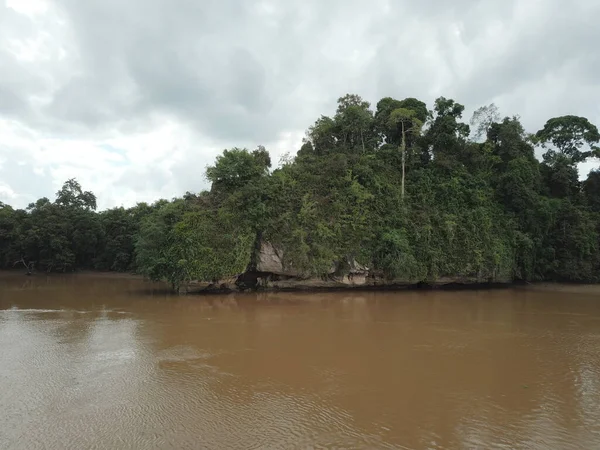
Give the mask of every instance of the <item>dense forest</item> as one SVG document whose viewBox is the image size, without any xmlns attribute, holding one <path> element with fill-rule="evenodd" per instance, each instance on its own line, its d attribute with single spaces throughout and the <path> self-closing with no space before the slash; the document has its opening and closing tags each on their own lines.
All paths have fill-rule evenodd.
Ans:
<svg viewBox="0 0 600 450">
<path fill-rule="evenodd" d="M 22 211 L 0 203 L 0 266 L 7 269 L 17 267 L 34 271 L 72 271 L 80 269 L 139 272 L 154 280 L 167 280 L 175 288 L 191 280 L 217 280 L 247 271 L 261 242 L 265 241 L 282 250 L 287 265 L 307 277 L 328 274 L 333 263 L 342 272 L 349 261 L 356 261 L 387 279 L 407 279 L 426 282 L 441 276 L 477 274 L 484 278 L 594 282 L 600 280 L 600 171 L 593 171 L 581 182 L 576 164 L 600 155 L 598 128 L 581 116 L 552 117 L 535 135 L 526 133 L 517 116 L 501 118 L 494 104 L 478 109 L 469 124 L 463 121 L 464 106 L 447 98 L 438 98 L 430 111 L 420 100 L 383 98 L 373 107 L 356 94 L 340 98 L 334 116 L 321 116 L 309 129 L 295 157 L 285 157 L 274 170 L 268 150 L 226 149 L 206 171 L 211 190 L 129 208 L 117 208 L 96 212 L 96 195 L 83 189 L 76 180 L 68 180 L 53 201 L 43 197 Z"/>
</svg>

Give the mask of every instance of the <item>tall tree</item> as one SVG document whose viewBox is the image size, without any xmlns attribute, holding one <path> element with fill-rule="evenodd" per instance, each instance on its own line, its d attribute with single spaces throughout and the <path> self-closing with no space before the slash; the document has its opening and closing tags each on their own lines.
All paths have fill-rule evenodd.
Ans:
<svg viewBox="0 0 600 450">
<path fill-rule="evenodd" d="M 398 128 L 400 130 L 401 140 L 400 144 L 401 160 L 401 168 L 402 172 L 401 179 L 401 197 L 404 201 L 405 191 L 405 177 L 406 155 L 406 149 L 407 135 L 417 135 L 420 133 L 423 123 L 417 116 L 417 112 L 413 110 L 405 108 L 397 108 L 390 115 L 389 122 L 389 126 Z"/>
<path fill-rule="evenodd" d="M 391 113 L 396 109 L 403 107 L 401 101 L 390 97 L 385 97 L 378 102 L 376 106 L 376 111 L 374 117 L 374 127 L 379 138 L 379 144 L 383 143 L 394 144 L 394 137 L 391 133 L 398 130 L 394 127 L 390 130 L 389 120 Z M 398 144 L 399 140 L 395 139 L 395 144 Z"/>
<path fill-rule="evenodd" d="M 96 196 L 90 191 L 83 191 L 81 186 L 76 179 L 73 178 L 66 181 L 61 188 L 56 194 L 56 204 L 69 207 L 80 208 L 91 210 L 96 210 Z"/>
<path fill-rule="evenodd" d="M 544 127 L 536 133 L 535 138 L 539 142 L 545 147 L 552 145 L 548 151 L 553 153 L 557 151 L 561 154 L 570 159 L 575 164 L 583 161 L 591 156 L 600 154 L 600 149 L 597 144 L 600 142 L 600 134 L 597 127 L 589 122 L 588 118 L 572 115 L 568 115 L 549 119 L 546 123 Z M 584 146 L 588 146 L 587 150 L 583 151 Z"/>
<path fill-rule="evenodd" d="M 451 169 L 462 163 L 461 154 L 470 133 L 470 126 L 460 121 L 465 107 L 451 99 L 441 97 L 435 100 L 434 110 L 431 116 L 425 137 L 425 143 L 439 166 Z"/>
<path fill-rule="evenodd" d="M 390 124 L 390 117 L 393 111 L 401 108 L 409 110 L 414 113 L 414 117 L 422 123 L 427 121 L 429 113 L 425 103 L 415 98 L 408 98 L 401 100 L 397 100 L 390 97 L 386 97 L 377 103 L 377 110 L 374 119 L 374 126 L 377 132 L 380 136 L 380 141 L 385 141 L 386 144 L 399 145 L 401 140 L 401 135 L 400 130 L 395 123 Z M 406 136 L 409 140 L 413 136 Z M 410 142 L 408 145 L 411 146 Z"/>
<path fill-rule="evenodd" d="M 264 147 L 260 146 L 259 148 L 251 152 L 245 149 L 234 148 L 230 150 L 224 150 L 222 155 L 217 156 L 215 165 L 207 167 L 206 172 L 207 179 L 212 182 L 213 189 L 229 192 L 267 175 L 271 164 L 270 156 Z"/>
<path fill-rule="evenodd" d="M 321 155 L 331 151 L 336 148 L 338 141 L 337 135 L 338 127 L 335 121 L 330 117 L 322 115 L 307 131 L 305 140 L 305 144 L 310 145 L 310 150 L 314 151 L 316 154 Z"/>
<path fill-rule="evenodd" d="M 366 151 L 365 142 L 370 136 L 366 136 L 371 128 L 373 119 L 373 114 L 370 109 L 370 103 L 364 100 L 360 96 L 353 94 L 348 94 L 338 99 L 338 106 L 334 120 L 337 125 L 341 135 L 341 140 L 343 145 L 349 145 L 351 149 L 360 145 L 364 153 Z"/>
<path fill-rule="evenodd" d="M 479 141 L 481 139 L 486 137 L 492 125 L 493 124 L 500 121 L 500 115 L 497 107 L 493 102 L 489 105 L 480 107 L 474 112 L 470 122 L 471 128 L 473 132 L 473 137 L 475 141 Z"/>
<path fill-rule="evenodd" d="M 379 100 L 374 117 L 367 102 L 354 94 L 340 97 L 334 116 L 321 116 L 309 130 L 300 152 L 270 172 L 271 159 L 264 146 L 252 151 L 236 148 L 224 151 L 205 172 L 212 185 L 210 191 L 183 194 L 180 198 L 97 212 L 95 194 L 83 190 L 76 180 L 67 180 L 53 201 L 43 197 L 22 211 L 0 203 L 0 267 L 9 268 L 16 262 L 29 269 L 34 261 L 37 270 L 68 271 L 91 267 L 104 270 L 133 270 L 157 280 L 168 281 L 175 288 L 193 280 L 233 279 L 241 272 L 258 270 L 261 244 L 271 243 L 277 268 L 268 277 L 315 276 L 329 279 L 366 265 L 371 275 L 401 282 L 434 282 L 441 277 L 487 281 L 515 279 L 538 280 L 599 281 L 600 268 L 600 175 L 594 170 L 582 184 L 578 179 L 577 163 L 598 152 L 599 131 L 583 117 L 568 116 L 552 119 L 532 139 L 516 117 L 499 119 L 494 104 L 477 110 L 472 123 L 478 141 L 485 135 L 484 143 L 469 139 L 469 126 L 461 121 L 464 107 L 450 98 L 438 97 L 430 113 L 424 103 L 414 98 L 399 100 L 389 97 Z M 533 143 L 542 144 L 547 150 L 542 163 L 535 156 Z M 252 286 L 252 272 L 237 280 L 245 286 Z"/>
</svg>

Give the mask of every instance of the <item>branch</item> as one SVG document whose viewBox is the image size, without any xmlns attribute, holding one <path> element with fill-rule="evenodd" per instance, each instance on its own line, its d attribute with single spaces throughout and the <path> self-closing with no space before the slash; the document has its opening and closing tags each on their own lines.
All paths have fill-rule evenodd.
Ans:
<svg viewBox="0 0 600 450">
<path fill-rule="evenodd" d="M 17 264 L 22 263 L 27 269 L 28 267 L 28 266 L 25 261 L 23 256 L 21 259 L 16 261 L 13 263 L 13 267 L 15 267 Z"/>
</svg>

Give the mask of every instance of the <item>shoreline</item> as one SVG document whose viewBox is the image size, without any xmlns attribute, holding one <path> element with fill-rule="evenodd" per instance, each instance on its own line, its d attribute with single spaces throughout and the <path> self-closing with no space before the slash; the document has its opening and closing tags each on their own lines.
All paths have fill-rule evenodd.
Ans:
<svg viewBox="0 0 600 450">
<path fill-rule="evenodd" d="M 461 282 L 431 283 L 390 282 L 389 284 L 349 284 L 331 281 L 321 282 L 313 285 L 299 281 L 297 284 L 292 283 L 282 286 L 278 285 L 240 288 L 233 283 L 205 283 L 193 282 L 181 287 L 179 292 L 172 290 L 165 281 L 154 282 L 139 274 L 132 273 L 86 270 L 65 273 L 45 272 L 28 275 L 23 270 L 15 269 L 13 270 L 0 270 L 0 279 L 5 278 L 41 279 L 46 278 L 76 278 L 133 280 L 143 282 L 149 286 L 154 285 L 164 286 L 166 292 L 183 296 L 216 296 L 233 294 L 256 293 L 317 293 L 340 292 L 404 292 L 427 291 L 456 291 L 497 290 L 517 288 L 526 288 L 530 289 L 555 292 L 600 294 L 600 283 L 560 281 L 549 280 L 532 282 L 522 281 L 490 282 Z"/>
<path fill-rule="evenodd" d="M 144 275 L 126 272 L 120 272 L 88 270 L 84 270 L 69 272 L 35 272 L 31 274 L 28 274 L 22 270 L 18 269 L 4 269 L 0 271 L 0 278 L 4 275 L 10 275 L 36 278 L 47 277 L 63 277 L 90 276 L 98 278 L 125 278 L 145 280 Z"/>
</svg>

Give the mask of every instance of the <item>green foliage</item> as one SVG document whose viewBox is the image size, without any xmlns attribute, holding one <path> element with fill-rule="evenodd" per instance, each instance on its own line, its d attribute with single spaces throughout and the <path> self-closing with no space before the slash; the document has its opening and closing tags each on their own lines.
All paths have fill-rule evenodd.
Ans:
<svg viewBox="0 0 600 450">
<path fill-rule="evenodd" d="M 583 190 L 585 194 L 586 199 L 589 205 L 594 212 L 599 213 L 600 211 L 600 170 L 594 170 L 589 173 L 588 178 L 584 181 L 583 186 Z"/>
<path fill-rule="evenodd" d="M 182 220 L 175 225 L 171 251 L 176 255 L 177 266 L 181 272 L 181 281 L 204 280 L 216 281 L 228 277 L 239 275 L 246 269 L 250 260 L 255 238 L 250 228 L 244 226 L 237 221 L 235 215 L 225 209 L 214 211 L 198 211 L 186 213 Z"/>
<path fill-rule="evenodd" d="M 406 230 L 402 229 L 398 230 L 390 230 L 384 233 L 379 237 L 378 244 L 374 257 L 374 264 L 382 270 L 386 278 L 391 280 L 398 279 L 412 281 L 422 279 L 425 275 L 424 270 L 415 257 L 412 247 L 406 234 Z"/>
<path fill-rule="evenodd" d="M 169 281 L 175 289 L 185 277 L 185 268 L 179 264 L 181 243 L 177 241 L 174 228 L 182 219 L 188 206 L 184 200 L 179 199 L 169 203 L 156 202 L 154 210 L 143 219 L 140 228 L 135 244 L 136 264 L 140 273 L 155 281 L 164 280 Z"/>
<path fill-rule="evenodd" d="M 561 153 L 548 152 L 544 156 L 544 162 L 541 166 L 541 173 L 543 177 L 546 188 L 546 193 L 552 197 L 563 198 L 576 197 L 580 191 L 580 185 L 577 168 L 571 158 Z"/>
<path fill-rule="evenodd" d="M 329 277 L 347 271 L 354 262 L 367 266 L 372 274 L 397 282 L 429 282 L 445 277 L 477 279 L 482 282 L 517 279 L 597 282 L 600 266 L 600 172 L 592 171 L 584 182 L 579 181 L 576 163 L 598 154 L 599 130 L 583 117 L 567 116 L 550 119 L 536 135 L 528 135 L 517 117 L 500 118 L 494 104 L 476 110 L 472 122 L 476 138 L 470 139 L 470 127 L 461 121 L 465 106 L 440 96 L 429 112 L 424 102 L 414 98 L 399 100 L 389 97 L 379 100 L 373 112 L 369 103 L 356 94 L 340 97 L 334 116 L 321 116 L 309 129 L 296 158 L 283 158 L 280 166 L 271 172 L 271 157 L 265 148 L 225 150 L 205 172 L 212 189 L 197 194 L 186 192 L 182 198 L 96 212 L 96 195 L 82 189 L 76 180 L 67 180 L 53 202 L 43 197 L 22 211 L 0 203 L 0 266 L 7 268 L 17 265 L 50 271 L 70 271 L 84 268 L 142 273 L 150 279 L 168 281 L 175 290 L 195 279 L 215 283 L 254 268 L 257 247 L 266 240 L 276 248 L 289 275 Z M 536 160 L 534 144 L 548 149 L 542 162 Z"/>
<path fill-rule="evenodd" d="M 215 189 L 221 189 L 226 192 L 230 192 L 266 175 L 271 164 L 270 158 L 268 153 L 263 147 L 259 147 L 256 151 L 250 152 L 248 150 L 236 148 L 229 150 L 225 150 L 222 155 L 218 156 L 215 165 L 207 168 L 206 173 L 208 180 L 212 182 Z"/>
<path fill-rule="evenodd" d="M 121 208 L 110 209 L 102 212 L 98 215 L 99 222 L 103 230 L 102 239 L 99 252 L 94 261 L 94 265 L 95 269 L 117 271 L 121 272 L 135 270 L 134 250 L 136 240 L 139 234 L 140 224 L 144 217 L 151 213 L 151 209 L 145 204 L 139 204 L 135 207 L 129 209 Z"/>
<path fill-rule="evenodd" d="M 398 108 L 392 111 L 388 120 L 388 126 L 395 135 L 398 131 L 401 141 L 403 133 L 419 134 L 424 123 L 417 117 L 417 113 L 413 110 L 405 108 Z"/>
<path fill-rule="evenodd" d="M 334 119 L 336 127 L 340 134 L 340 140 L 343 145 L 350 149 L 361 148 L 363 152 L 366 150 L 366 144 L 370 144 L 371 136 L 370 131 L 373 119 L 373 115 L 369 108 L 370 104 L 357 95 L 348 94 L 338 99 L 338 108 Z"/>
<path fill-rule="evenodd" d="M 591 124 L 586 118 L 572 115 L 558 117 L 548 120 L 543 128 L 537 132 L 535 136 L 536 140 L 546 146 L 551 143 L 556 150 L 551 148 L 548 152 L 553 153 L 557 151 L 574 163 L 578 163 L 597 153 L 599 149 L 596 145 L 600 142 L 600 133 L 595 125 Z M 584 145 L 590 146 L 590 150 L 586 151 L 581 150 Z"/>
<path fill-rule="evenodd" d="M 453 100 L 440 97 L 435 101 L 434 110 L 430 115 L 429 126 L 423 137 L 423 141 L 424 145 L 433 157 L 436 164 L 440 167 L 451 170 L 455 169 L 465 163 L 462 150 L 463 150 L 470 132 L 469 126 L 459 121 L 464 110 L 464 106 L 457 103 Z"/>
<path fill-rule="evenodd" d="M 55 204 L 71 208 L 78 209 L 96 210 L 96 197 L 91 191 L 82 191 L 81 185 L 74 179 L 69 179 L 64 184 L 60 191 L 57 192 Z"/>
</svg>

